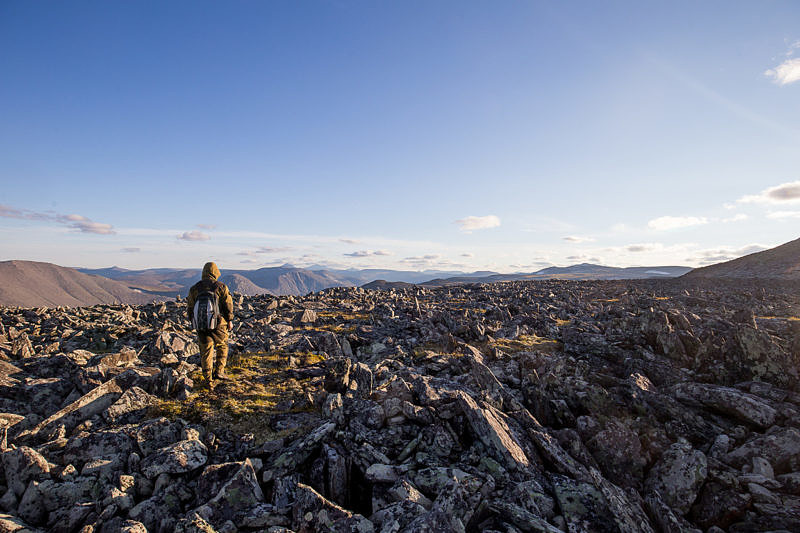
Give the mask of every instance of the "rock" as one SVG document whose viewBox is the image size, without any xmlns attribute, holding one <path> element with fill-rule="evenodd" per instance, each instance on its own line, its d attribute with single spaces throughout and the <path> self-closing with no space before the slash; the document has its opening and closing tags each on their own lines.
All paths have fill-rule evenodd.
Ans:
<svg viewBox="0 0 800 533">
<path fill-rule="evenodd" d="M 5 514 L 0 514 L 0 531 L 7 533 L 38 533 L 42 530 L 32 528 L 17 517 Z"/>
<path fill-rule="evenodd" d="M 798 379 L 797 364 L 792 360 L 791 355 L 783 350 L 779 345 L 775 343 L 768 333 L 749 327 L 743 326 L 736 331 L 736 339 L 742 353 L 742 359 L 739 367 L 743 377 L 739 381 L 749 380 L 766 381 L 779 386 L 785 386 Z"/>
<path fill-rule="evenodd" d="M 363 363 L 357 363 L 350 369 L 350 379 L 348 385 L 349 392 L 361 398 L 368 398 L 372 395 L 373 376 L 371 371 L 367 365 Z"/>
<path fill-rule="evenodd" d="M 717 412 L 730 416 L 759 428 L 765 428 L 770 426 L 776 421 L 776 410 L 754 396 L 732 388 L 709 384 L 691 383 L 682 383 L 674 386 L 674 393 L 677 399 L 688 402 L 701 404 Z"/>
<path fill-rule="evenodd" d="M 369 481 L 375 483 L 392 483 L 399 480 L 408 470 L 408 467 L 397 466 L 381 464 L 372 464 L 367 470 L 364 477 Z"/>
<path fill-rule="evenodd" d="M 420 492 L 417 488 L 412 485 L 405 479 L 400 479 L 388 492 L 389 496 L 393 498 L 397 502 L 408 500 L 423 507 L 426 510 L 431 509 L 433 502 Z"/>
<path fill-rule="evenodd" d="M 637 434 L 621 422 L 613 421 L 607 424 L 605 429 L 597 433 L 588 441 L 587 445 L 604 474 L 614 483 L 624 488 L 640 488 L 642 480 L 643 471 L 646 461 L 643 457 L 641 443 Z"/>
<path fill-rule="evenodd" d="M 551 475 L 551 481 L 555 496 L 569 529 L 573 531 L 617 531 L 617 526 L 609 510 L 602 493 L 590 484 L 575 481 L 560 475 Z"/>
<path fill-rule="evenodd" d="M 770 491 L 766 488 L 756 483 L 748 483 L 747 488 L 752 497 L 754 502 L 764 504 L 782 505 L 782 501 L 780 497 Z"/>
<path fill-rule="evenodd" d="M 314 324 L 317 320 L 317 314 L 314 310 L 310 309 L 304 309 L 304 310 L 296 314 L 293 320 L 293 324 L 299 325 Z"/>
<path fill-rule="evenodd" d="M 333 359 L 328 361 L 328 371 L 326 375 L 324 384 L 325 390 L 331 393 L 345 393 L 349 390 L 350 382 L 350 374 L 352 366 L 351 360 L 343 357 L 338 359 Z"/>
<path fill-rule="evenodd" d="M 364 517 L 346 510 L 327 500 L 307 485 L 297 484 L 296 500 L 292 512 L 292 528 L 298 533 L 312 533 L 318 531 L 328 531 L 338 533 L 370 533 L 374 531 L 374 524 Z"/>
<path fill-rule="evenodd" d="M 124 392 L 120 398 L 103 412 L 102 416 L 111 424 L 120 424 L 139 420 L 150 408 L 158 403 L 158 399 L 142 389 L 138 387 L 133 387 Z"/>
<path fill-rule="evenodd" d="M 20 399 L 30 405 L 33 411 L 45 416 L 59 410 L 68 394 L 73 390 L 74 386 L 72 382 L 68 379 L 55 377 L 51 378 L 29 379 L 21 386 L 20 395 Z"/>
<path fill-rule="evenodd" d="M 538 516 L 514 504 L 502 502 L 495 502 L 491 504 L 491 509 L 500 516 L 503 520 L 507 520 L 514 524 L 522 533 L 560 533 L 561 529 L 557 528 Z"/>
<path fill-rule="evenodd" d="M 392 504 L 376 512 L 368 518 L 374 525 L 376 530 L 381 532 L 398 531 L 409 531 L 408 527 L 415 519 L 425 513 L 426 508 L 410 500 L 403 500 Z"/>
<path fill-rule="evenodd" d="M 206 521 L 195 512 L 192 512 L 190 516 L 181 520 L 176 524 L 175 533 L 217 533 L 213 526 Z"/>
<path fill-rule="evenodd" d="M 42 480 L 50 471 L 50 464 L 41 454 L 29 447 L 22 446 L 16 449 L 7 451 L 2 454 L 2 462 L 5 474 L 6 483 L 18 498 L 22 496 L 31 480 Z"/>
<path fill-rule="evenodd" d="M 752 502 L 752 497 L 748 494 L 741 494 L 717 482 L 708 482 L 702 489 L 698 498 L 691 511 L 692 522 L 705 529 L 715 525 L 719 527 L 726 528 L 742 517 L 749 508 Z"/>
<path fill-rule="evenodd" d="M 103 430 L 81 436 L 77 436 L 70 439 L 65 443 L 63 459 L 67 462 L 82 468 L 88 462 L 99 459 L 112 459 L 121 466 L 125 463 L 128 456 L 133 450 L 133 443 L 131 439 L 125 432 L 117 430 Z"/>
<path fill-rule="evenodd" d="M 762 457 L 753 457 L 752 462 L 752 473 L 756 475 L 762 476 L 768 479 L 774 479 L 774 471 L 771 465 L 767 460 Z"/>
<path fill-rule="evenodd" d="M 243 527 L 245 518 L 252 518 L 252 510 L 264 502 L 264 496 L 259 484 L 251 461 L 247 458 L 239 467 L 237 471 L 225 482 L 214 497 L 202 506 L 204 511 L 198 513 L 205 517 L 213 525 L 219 529 L 226 521 L 231 521 L 238 527 Z"/>
<path fill-rule="evenodd" d="M 141 471 L 148 479 L 153 479 L 163 473 L 172 474 L 179 474 L 192 471 L 206 464 L 208 457 L 208 451 L 205 445 L 197 440 L 184 440 L 162 448 L 143 459 L 141 465 Z"/>
<path fill-rule="evenodd" d="M 471 491 L 464 483 L 453 477 L 447 483 L 434 502 L 430 511 L 416 518 L 408 527 L 409 531 L 432 533 L 442 531 L 449 531 L 465 533 L 472 518 L 478 509 L 477 503 L 482 497 L 480 493 L 476 494 L 477 497 L 471 497 Z"/>
<path fill-rule="evenodd" d="M 498 411 L 487 404 L 482 409 L 468 394 L 460 393 L 459 398 L 459 404 L 477 438 L 481 440 L 493 457 L 510 470 L 526 471 L 531 464 L 525 453 L 511 434 L 507 419 L 504 414 Z"/>
<path fill-rule="evenodd" d="M 47 512 L 44 506 L 42 496 L 38 489 L 38 483 L 35 481 L 31 481 L 28 486 L 21 499 L 17 511 L 20 517 L 27 523 L 36 526 L 40 526 L 45 525 L 47 518 Z"/>
<path fill-rule="evenodd" d="M 320 447 L 320 443 L 328 436 L 335 431 L 336 427 L 335 423 L 329 422 L 318 427 L 301 440 L 297 442 L 279 455 L 273 463 L 273 467 L 280 472 L 294 472 L 298 466 L 308 460 Z M 275 477 L 280 477 L 280 473 Z"/>
<path fill-rule="evenodd" d="M 775 473 L 784 473 L 800 469 L 800 431 L 794 428 L 784 428 L 772 433 L 754 437 L 726 455 L 726 462 L 740 469 L 744 464 L 751 463 L 754 457 L 763 457 L 772 467 Z"/>
<path fill-rule="evenodd" d="M 136 434 L 136 441 L 143 456 L 147 456 L 159 449 L 183 439 L 181 439 L 181 427 L 163 417 L 145 422 L 138 430 Z"/>
<path fill-rule="evenodd" d="M 28 439 L 32 440 L 39 438 L 58 426 L 63 426 L 68 434 L 77 425 L 90 418 L 103 412 L 117 400 L 122 394 L 123 390 L 114 378 L 100 385 L 84 396 L 49 417 L 30 430 L 23 431 L 17 438 L 21 440 Z"/>
<path fill-rule="evenodd" d="M 781 483 L 784 491 L 790 494 L 800 495 L 800 472 L 792 472 L 794 473 L 784 474 L 777 477 L 777 481 Z"/>
<path fill-rule="evenodd" d="M 681 516 L 687 514 L 708 474 L 708 464 L 706 456 L 700 451 L 693 449 L 688 442 L 679 442 L 674 444 L 665 452 L 651 469 L 645 482 L 645 487 L 648 492 L 657 492 L 662 500 L 666 503 Z"/>
</svg>

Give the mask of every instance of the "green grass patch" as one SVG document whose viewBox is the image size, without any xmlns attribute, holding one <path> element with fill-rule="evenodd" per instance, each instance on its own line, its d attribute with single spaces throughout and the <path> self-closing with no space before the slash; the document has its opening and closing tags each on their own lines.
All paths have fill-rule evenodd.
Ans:
<svg viewBox="0 0 800 533">
<path fill-rule="evenodd" d="M 210 429 L 225 428 L 238 434 L 253 433 L 257 444 L 287 435 L 302 428 L 289 431 L 274 431 L 270 423 L 273 416 L 311 412 L 315 411 L 312 400 L 314 389 L 310 379 L 297 379 L 291 376 L 289 357 L 293 358 L 298 368 L 317 364 L 325 359 L 320 355 L 311 353 L 261 352 L 241 354 L 231 358 L 227 371 L 230 380 L 217 383 L 215 389 L 209 389 L 199 371 L 191 376 L 195 383 L 195 390 L 186 401 L 162 400 L 153 414 L 171 419 L 180 418 L 203 425 Z"/>
</svg>

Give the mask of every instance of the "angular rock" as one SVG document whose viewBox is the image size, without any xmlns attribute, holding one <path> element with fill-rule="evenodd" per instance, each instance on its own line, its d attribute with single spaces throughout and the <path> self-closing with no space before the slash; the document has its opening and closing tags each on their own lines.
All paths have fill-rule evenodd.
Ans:
<svg viewBox="0 0 800 533">
<path fill-rule="evenodd" d="M 120 398 L 103 412 L 102 415 L 109 423 L 114 424 L 130 423 L 140 419 L 150 408 L 158 403 L 158 399 L 145 391 L 138 387 L 132 387 L 124 392 Z"/>
<path fill-rule="evenodd" d="M 50 471 L 50 464 L 42 455 L 32 448 L 22 446 L 16 449 L 3 452 L 2 459 L 6 482 L 9 488 L 20 498 L 26 490 L 30 481 L 43 479 Z"/>
<path fill-rule="evenodd" d="M 459 405 L 467 418 L 476 437 L 482 441 L 493 457 L 510 470 L 526 471 L 532 465 L 525 453 L 511 434 L 505 415 L 488 405 L 482 408 L 468 395 L 460 392 L 459 399 Z"/>
<path fill-rule="evenodd" d="M 172 474 L 180 474 L 192 471 L 206 464 L 208 457 L 208 450 L 204 444 L 198 440 L 184 440 L 162 448 L 143 459 L 141 465 L 141 471 L 148 479 L 154 479 L 163 473 Z"/>
<path fill-rule="evenodd" d="M 257 507 L 264 502 L 264 497 L 251 461 L 247 459 L 239 465 L 239 469 L 225 482 L 214 497 L 202 506 L 202 511 L 198 509 L 198 513 L 211 523 L 215 527 L 219 528 L 228 521 L 232 522 L 238 527 L 243 527 L 245 517 L 249 517 L 253 509 Z"/>
<path fill-rule="evenodd" d="M 661 457 L 648 474 L 645 485 L 647 491 L 659 493 L 663 501 L 681 515 L 687 514 L 708 474 L 708 464 L 706 456 L 700 451 L 693 449 L 688 442 L 680 442 L 672 445 Z"/>
<path fill-rule="evenodd" d="M 361 515 L 350 512 L 325 499 L 312 488 L 303 484 L 297 484 L 296 498 L 292 513 L 292 529 L 299 533 L 311 533 L 319 531 L 327 531 L 337 533 L 370 533 L 374 531 L 374 524 Z"/>
<path fill-rule="evenodd" d="M 792 356 L 777 345 L 767 333 L 750 327 L 742 326 L 736 333 L 736 339 L 743 355 L 740 368 L 743 375 L 739 381 L 749 380 L 766 381 L 781 386 L 786 386 L 798 378 L 798 370 L 796 362 L 792 360 Z"/>
<path fill-rule="evenodd" d="M 791 471 L 796 471 L 800 469 L 800 430 L 793 428 L 784 428 L 769 434 L 755 437 L 727 454 L 725 461 L 738 468 L 752 461 L 754 457 L 762 457 L 770 463 L 775 473 L 785 473 Z"/>
<path fill-rule="evenodd" d="M 775 422 L 777 411 L 753 395 L 742 392 L 737 389 L 710 384 L 690 383 L 680 383 L 673 388 L 676 398 L 682 401 L 698 403 L 723 414 L 731 416 L 748 424 L 761 428 L 769 427 Z"/>
<path fill-rule="evenodd" d="M 63 426 L 68 434 L 74 427 L 93 416 L 100 414 L 116 401 L 122 394 L 123 390 L 114 378 L 98 386 L 82 397 L 49 417 L 30 430 L 26 430 L 18 436 L 19 440 L 29 439 L 33 440 L 39 438 L 58 426 Z"/>
</svg>

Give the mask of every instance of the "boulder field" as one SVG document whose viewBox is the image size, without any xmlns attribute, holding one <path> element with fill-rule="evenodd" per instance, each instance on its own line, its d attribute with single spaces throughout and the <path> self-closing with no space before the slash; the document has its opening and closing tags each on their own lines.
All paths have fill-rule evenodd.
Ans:
<svg viewBox="0 0 800 533">
<path fill-rule="evenodd" d="M 0 308 L 0 531 L 19 532 L 384 532 L 742 532 L 800 530 L 800 292 L 788 285 L 677 280 L 639 281 L 524 281 L 436 288 L 404 287 L 381 291 L 354 288 L 329 289 L 302 297 L 236 296 L 235 328 L 231 338 L 230 380 L 209 389 L 199 383 L 197 347 L 181 302 L 74 308 Z"/>
</svg>

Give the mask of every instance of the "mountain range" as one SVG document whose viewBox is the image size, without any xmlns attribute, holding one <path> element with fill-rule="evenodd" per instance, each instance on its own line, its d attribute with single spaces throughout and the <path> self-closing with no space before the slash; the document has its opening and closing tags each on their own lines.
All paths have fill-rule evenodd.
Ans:
<svg viewBox="0 0 800 533">
<path fill-rule="evenodd" d="M 726 262 L 696 269 L 680 266 L 631 267 L 621 268 L 585 263 L 564 267 L 548 267 L 535 272 L 504 274 L 486 271 L 467 273 L 456 271 L 408 271 L 381 269 L 338 270 L 315 266 L 304 268 L 287 265 L 249 270 L 224 270 L 221 279 L 234 292 L 250 296 L 262 294 L 298 296 L 336 286 L 359 286 L 380 289 L 417 285 L 435 287 L 455 284 L 547 279 L 592 280 L 607 280 L 686 277 L 693 278 L 800 280 L 800 238 L 783 245 Z M 143 303 L 155 300 L 164 300 L 186 295 L 189 289 L 200 277 L 200 269 L 159 268 L 136 270 L 113 267 L 97 269 L 69 268 L 48 263 L 14 260 L 0 262 L 0 305 L 29 307 L 48 306 L 78 306 L 102 303 Z"/>
<path fill-rule="evenodd" d="M 123 303 L 136 304 L 143 304 L 163 297 L 147 294 L 124 283 L 100 276 L 87 274 L 73 269 L 48 263 L 25 261 L 0 261 L 0 305 L 9 306 L 32 307 L 82 306 L 86 305 Z"/>
</svg>

